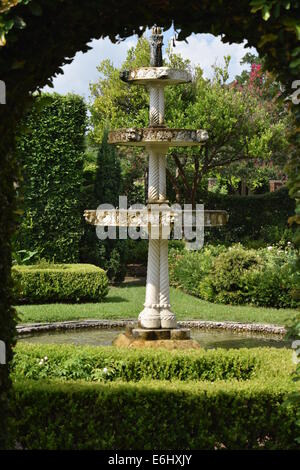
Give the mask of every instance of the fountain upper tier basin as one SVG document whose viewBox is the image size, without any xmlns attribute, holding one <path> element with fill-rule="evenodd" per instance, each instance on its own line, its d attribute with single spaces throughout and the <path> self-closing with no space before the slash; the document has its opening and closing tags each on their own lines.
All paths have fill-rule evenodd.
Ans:
<svg viewBox="0 0 300 470">
<path fill-rule="evenodd" d="M 164 127 L 150 127 L 146 128 L 128 128 L 118 129 L 114 131 L 110 131 L 108 137 L 108 143 L 113 144 L 135 146 L 164 146 L 168 147 L 183 146 L 191 146 L 202 145 L 207 141 L 209 137 L 206 130 L 178 129 L 172 129 Z"/>
<path fill-rule="evenodd" d="M 128 71 L 126 70 L 121 72 L 120 75 L 121 79 L 126 82 L 139 85 L 160 86 L 176 85 L 177 84 L 188 83 L 192 81 L 192 77 L 188 72 L 181 70 L 171 68 L 167 67 L 143 67 Z"/>
</svg>

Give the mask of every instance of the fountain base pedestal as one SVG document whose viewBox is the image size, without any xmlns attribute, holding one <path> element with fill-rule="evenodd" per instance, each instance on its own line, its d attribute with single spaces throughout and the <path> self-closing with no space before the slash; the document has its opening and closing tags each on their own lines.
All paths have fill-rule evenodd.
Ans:
<svg viewBox="0 0 300 470">
<path fill-rule="evenodd" d="M 163 348 L 168 350 L 179 349 L 197 349 L 201 348 L 200 344 L 196 341 L 190 338 L 190 329 L 181 328 L 169 329 L 153 329 L 133 328 L 131 327 L 126 329 L 126 332 L 117 336 L 113 342 L 113 345 L 117 347 L 128 348 L 135 348 L 139 349 L 142 348 L 159 349 Z"/>
<path fill-rule="evenodd" d="M 189 340 L 191 331 L 190 329 L 182 328 L 166 329 L 162 328 L 158 329 L 153 329 L 135 328 L 131 330 L 131 332 L 127 331 L 127 335 L 131 335 L 134 339 L 141 339 L 149 341 L 150 340 L 168 340 L 172 339 L 181 340 Z"/>
</svg>

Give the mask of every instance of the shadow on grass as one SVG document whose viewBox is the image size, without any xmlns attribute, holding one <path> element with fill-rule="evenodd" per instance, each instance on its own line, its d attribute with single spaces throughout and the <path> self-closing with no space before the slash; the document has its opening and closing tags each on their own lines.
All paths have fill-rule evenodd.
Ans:
<svg viewBox="0 0 300 470">
<path fill-rule="evenodd" d="M 129 302 L 128 299 L 118 296 L 110 296 L 112 297 L 108 297 L 103 300 L 103 303 L 116 303 Z"/>
<path fill-rule="evenodd" d="M 132 287 L 141 286 L 145 286 L 146 284 L 146 279 L 145 277 L 141 277 L 139 278 L 129 278 L 125 279 L 122 283 L 117 286 L 117 287 L 121 288 Z"/>
</svg>

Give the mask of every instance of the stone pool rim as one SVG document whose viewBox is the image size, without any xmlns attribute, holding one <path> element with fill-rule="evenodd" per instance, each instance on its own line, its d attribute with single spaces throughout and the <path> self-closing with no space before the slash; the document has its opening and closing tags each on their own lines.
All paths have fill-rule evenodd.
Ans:
<svg viewBox="0 0 300 470">
<path fill-rule="evenodd" d="M 86 319 L 84 320 L 74 320 L 54 322 L 33 323 L 21 324 L 17 325 L 17 334 L 20 336 L 36 333 L 55 331 L 66 331 L 80 329 L 105 329 L 124 328 L 127 326 L 136 326 L 138 321 L 133 319 L 119 320 L 108 320 Z M 197 329 L 216 329 L 229 330 L 239 332 L 252 332 L 266 334 L 284 335 L 286 332 L 286 328 L 282 326 L 270 324 L 258 323 L 247 323 L 227 321 L 186 320 L 177 321 L 178 327 Z"/>
</svg>

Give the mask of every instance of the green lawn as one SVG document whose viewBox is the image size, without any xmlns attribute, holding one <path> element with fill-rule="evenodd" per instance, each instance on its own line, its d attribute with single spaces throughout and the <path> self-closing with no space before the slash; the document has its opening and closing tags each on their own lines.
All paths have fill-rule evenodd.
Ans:
<svg viewBox="0 0 300 470">
<path fill-rule="evenodd" d="M 26 305 L 17 307 L 20 323 L 33 322 L 45 322 L 82 319 L 88 318 L 99 319 L 137 319 L 138 313 L 142 310 L 145 294 L 145 286 L 127 286 L 121 287 L 111 287 L 108 296 L 105 301 L 101 303 L 73 304 L 60 304 Z M 173 310 L 176 314 L 178 320 L 186 320 L 197 319 L 201 320 L 228 321 L 266 323 L 270 323 L 284 325 L 289 317 L 295 313 L 295 310 L 289 309 L 284 309 L 264 308 L 245 306 L 234 306 L 210 303 L 196 298 L 171 287 L 171 301 Z"/>
</svg>

